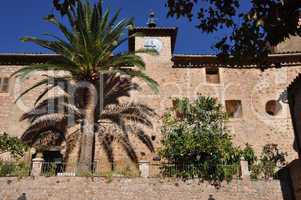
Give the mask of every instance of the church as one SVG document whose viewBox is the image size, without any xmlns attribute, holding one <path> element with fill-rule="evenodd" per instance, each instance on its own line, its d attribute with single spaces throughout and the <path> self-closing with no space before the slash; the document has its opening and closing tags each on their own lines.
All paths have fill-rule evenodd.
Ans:
<svg viewBox="0 0 301 200">
<path fill-rule="evenodd" d="M 129 137 L 138 159 L 154 163 L 158 162 L 157 150 L 160 146 L 161 135 L 160 130 L 161 123 L 160 118 L 166 110 L 172 106 L 172 99 L 176 97 L 186 97 L 193 99 L 199 94 L 216 98 L 223 106 L 225 110 L 229 115 L 229 119 L 225 125 L 230 132 L 236 145 L 243 146 L 248 143 L 259 153 L 264 145 L 273 143 L 278 144 L 279 148 L 288 154 L 287 158 L 289 162 L 301 156 L 301 68 L 301 38 L 293 37 L 277 46 L 272 54 L 268 56 L 269 68 L 263 71 L 254 64 L 250 63 L 243 67 L 230 67 L 220 62 L 216 55 L 200 55 L 178 54 L 174 53 L 177 37 L 177 27 L 159 27 L 154 24 L 146 27 L 136 27 L 129 31 L 129 35 L 137 34 L 129 39 L 128 44 L 129 51 L 134 51 L 140 49 L 155 49 L 159 55 L 141 54 L 146 64 L 146 73 L 160 84 L 159 94 L 155 94 L 147 87 L 142 85 L 143 91 L 131 93 L 130 101 L 142 103 L 155 110 L 157 115 L 152 119 L 153 127 L 144 131 L 151 139 L 155 150 L 151 151 L 133 135 Z M 60 55 L 50 54 L 17 54 L 11 53 L 7 54 L 1 53 L 0 58 L 0 129 L 1 133 L 5 132 L 13 136 L 21 137 L 24 131 L 28 127 L 28 123 L 19 120 L 22 114 L 32 107 L 35 100 L 41 91 L 37 90 L 26 95 L 21 101 L 15 102 L 18 94 L 40 79 L 39 75 L 31 77 L 23 81 L 10 77 L 12 73 L 26 65 L 44 63 L 52 59 L 58 59 Z M 55 157 L 62 157 L 67 164 L 73 162 L 78 158 L 79 150 L 79 144 L 76 140 L 71 150 L 65 142 L 50 146 L 43 151 L 45 159 L 50 161 Z M 101 145 L 95 139 L 95 148 L 94 159 L 103 172 L 110 169 L 110 161 Z M 132 167 L 133 165 L 120 145 L 116 142 L 113 149 L 116 166 Z M 73 132 L 79 127 L 75 127 L 66 132 L 66 141 L 74 139 Z M 36 155 L 36 150 L 32 149 L 31 156 Z"/>
</svg>

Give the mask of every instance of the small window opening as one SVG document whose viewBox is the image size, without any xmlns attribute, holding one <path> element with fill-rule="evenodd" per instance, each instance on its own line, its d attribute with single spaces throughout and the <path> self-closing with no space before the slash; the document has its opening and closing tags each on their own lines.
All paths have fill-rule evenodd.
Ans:
<svg viewBox="0 0 301 200">
<path fill-rule="evenodd" d="M 9 85 L 9 78 L 7 77 L 3 78 L 0 78 L 0 93 L 8 93 Z"/>
<path fill-rule="evenodd" d="M 155 141 L 156 140 L 156 136 L 154 135 L 152 135 L 151 138 L 152 141 Z"/>
<path fill-rule="evenodd" d="M 211 67 L 210 68 L 206 68 L 206 81 L 209 83 L 213 83 L 215 84 L 220 83 L 219 68 L 213 67 L 215 68 Z"/>
<path fill-rule="evenodd" d="M 266 113 L 272 116 L 276 116 L 282 109 L 282 107 L 280 103 L 278 101 L 274 100 L 271 100 L 267 102 L 265 107 Z"/>
<path fill-rule="evenodd" d="M 227 112 L 229 117 L 232 118 L 238 118 L 242 117 L 242 105 L 241 100 L 226 100 L 225 105 L 226 103 L 226 112 Z"/>
</svg>

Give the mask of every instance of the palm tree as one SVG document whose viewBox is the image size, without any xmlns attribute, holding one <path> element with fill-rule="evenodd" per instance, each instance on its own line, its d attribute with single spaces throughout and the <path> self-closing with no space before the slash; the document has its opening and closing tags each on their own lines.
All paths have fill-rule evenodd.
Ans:
<svg viewBox="0 0 301 200">
<path fill-rule="evenodd" d="M 81 147 L 79 161 L 79 169 L 82 171 L 90 171 L 93 158 L 93 143 L 95 135 L 94 127 L 96 106 L 98 97 L 95 93 L 95 86 L 99 85 L 103 87 L 102 81 L 105 74 L 116 74 L 120 76 L 137 77 L 146 82 L 154 91 L 158 92 L 158 86 L 156 82 L 145 74 L 145 64 L 141 57 L 136 53 L 149 53 L 143 50 L 134 52 L 129 52 L 114 54 L 115 50 L 128 39 L 124 35 L 125 30 L 133 26 L 133 19 L 124 19 L 118 22 L 119 12 L 113 15 L 111 19 L 109 9 L 103 12 L 102 5 L 102 0 L 100 0 L 97 4 L 93 6 L 87 2 L 79 2 L 76 8 L 69 9 L 66 14 L 68 22 L 67 27 L 63 24 L 52 14 L 45 19 L 56 26 L 64 36 L 64 39 L 52 34 L 46 34 L 52 38 L 48 40 L 34 37 L 24 37 L 21 41 L 31 42 L 48 49 L 57 54 L 61 55 L 62 59 L 52 60 L 45 64 L 40 64 L 25 67 L 12 74 L 23 78 L 33 72 L 40 71 L 66 71 L 65 76 L 60 76 L 55 74 L 51 76 L 45 74 L 45 78 L 23 92 L 20 97 L 35 88 L 44 85 L 49 85 L 44 92 L 38 97 L 37 101 L 41 100 L 44 95 L 50 90 L 57 86 L 58 82 L 65 82 L 67 83 L 74 82 L 80 87 L 76 96 L 78 99 L 80 112 L 83 116 L 81 139 Z M 49 82 L 54 83 L 50 87 Z M 99 113 L 103 112 L 101 107 Z M 102 93 L 99 99 L 102 100 Z M 101 101 L 99 105 L 104 105 Z"/>
<path fill-rule="evenodd" d="M 129 138 L 129 134 L 134 134 L 139 140 L 143 142 L 150 151 L 154 153 L 154 148 L 150 137 L 142 131 L 144 126 L 153 128 L 151 120 L 156 114 L 153 110 L 142 104 L 125 103 L 121 103 L 119 99 L 130 95 L 130 91 L 142 89 L 137 84 L 132 82 L 130 78 L 126 78 L 115 75 L 104 75 L 104 87 L 103 91 L 104 95 L 104 108 L 101 113 L 96 108 L 95 117 L 95 131 L 98 135 L 99 142 L 107 154 L 108 159 L 111 163 L 111 168 L 114 169 L 114 153 L 112 147 L 113 140 L 120 142 L 122 146 L 132 161 L 137 163 L 137 155 L 131 144 Z M 78 124 L 84 116 L 80 112 L 78 98 L 73 99 L 72 95 L 67 93 L 71 90 L 65 90 L 66 84 L 59 84 L 53 83 L 66 91 L 65 95 L 60 95 L 48 98 L 40 102 L 31 110 L 23 114 L 20 120 L 28 120 L 31 124 L 23 134 L 21 139 L 28 145 L 37 147 L 53 145 L 60 146 L 62 142 L 66 142 L 66 161 L 74 146 L 74 142 L 78 140 L 77 129 L 71 134 L 66 135 L 66 130 Z M 68 85 L 67 87 L 71 88 L 75 85 Z"/>
</svg>

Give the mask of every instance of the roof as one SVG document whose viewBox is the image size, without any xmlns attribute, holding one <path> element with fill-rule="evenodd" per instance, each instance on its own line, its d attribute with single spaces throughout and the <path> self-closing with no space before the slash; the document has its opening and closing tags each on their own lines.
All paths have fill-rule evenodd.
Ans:
<svg viewBox="0 0 301 200">
<path fill-rule="evenodd" d="M 144 36 L 170 36 L 171 38 L 171 44 L 172 52 L 174 52 L 176 41 L 177 36 L 177 32 L 178 28 L 176 27 L 136 27 L 134 28 L 129 30 L 129 36 L 138 33 L 142 34 Z M 134 51 L 135 49 L 135 39 L 134 37 L 130 37 L 129 40 L 129 51 Z"/>
<path fill-rule="evenodd" d="M 244 62 L 240 62 L 240 64 L 234 63 L 236 62 L 230 60 L 228 64 L 226 66 L 224 63 L 220 58 L 215 55 L 196 55 L 178 54 L 174 54 L 172 60 L 174 63 L 174 68 L 194 68 L 214 66 L 215 67 L 234 68 L 232 67 L 239 68 L 257 68 L 256 62 L 249 61 L 247 60 Z M 301 52 L 294 52 L 290 53 L 286 52 L 287 53 L 276 53 L 268 55 L 267 64 L 272 67 L 290 66 L 299 65 L 301 64 Z"/>
<path fill-rule="evenodd" d="M 173 54 L 172 60 L 174 63 L 174 68 L 193 68 L 208 67 L 212 66 L 215 67 L 234 68 L 232 67 L 241 68 L 256 68 L 257 66 L 249 62 L 242 63 L 241 65 L 226 65 L 215 55 L 199 55 L 177 54 Z M 26 65 L 40 63 L 45 63 L 51 60 L 56 59 L 62 59 L 62 56 L 55 54 L 45 54 L 31 53 L 27 54 L 23 53 L 24 54 L 18 53 L 0 53 L 0 65 Z M 293 66 L 301 64 L 301 52 L 294 52 L 290 53 L 286 52 L 287 53 L 278 53 L 269 55 L 268 60 L 269 65 L 274 67 L 285 66 Z"/>
<path fill-rule="evenodd" d="M 30 53 L 0 53 L 0 65 L 22 65 L 40 63 L 45 63 L 50 60 L 55 59 L 62 59 L 62 56 L 61 56 L 57 54 L 48 54 Z"/>
</svg>

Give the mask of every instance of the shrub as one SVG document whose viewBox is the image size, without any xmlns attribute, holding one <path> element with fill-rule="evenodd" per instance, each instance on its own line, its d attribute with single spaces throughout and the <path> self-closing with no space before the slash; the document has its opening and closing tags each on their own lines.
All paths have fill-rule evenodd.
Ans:
<svg viewBox="0 0 301 200">
<path fill-rule="evenodd" d="M 10 136 L 6 133 L 2 134 L 0 134 L 0 154 L 8 152 L 12 154 L 11 155 L 15 157 L 15 158 L 23 156 L 25 151 L 27 150 L 28 146 L 23 143 L 20 139 L 16 137 L 12 137 Z"/>
<path fill-rule="evenodd" d="M 273 178 L 277 178 L 277 171 L 286 164 L 285 158 L 286 154 L 279 149 L 277 144 L 268 144 L 263 147 L 263 149 L 259 161 L 251 166 L 251 178 L 256 179 L 261 178 L 268 179 Z"/>
<path fill-rule="evenodd" d="M 166 112 L 163 118 L 163 125 L 161 131 L 163 135 L 162 146 L 160 150 L 160 156 L 173 165 L 166 165 L 162 170 L 162 174 L 185 178 L 193 178 L 197 177 L 203 180 L 206 180 L 213 184 L 218 184 L 224 180 L 230 181 L 234 175 L 238 173 L 240 157 L 243 151 L 233 145 L 231 136 L 227 132 L 223 124 L 227 117 L 226 113 L 222 111 L 222 106 L 214 99 L 210 97 L 199 96 L 195 101 L 191 102 L 186 98 L 176 99 L 173 100 L 173 108 Z M 252 163 L 252 156 L 248 148 L 244 151 L 246 156 Z"/>
<path fill-rule="evenodd" d="M 256 157 L 254 149 L 247 143 L 245 147 L 242 151 L 242 156 L 244 159 L 244 160 L 248 161 L 249 167 L 250 167 L 257 161 L 257 157 Z"/>
<path fill-rule="evenodd" d="M 0 162 L 0 176 L 11 176 L 20 177 L 29 176 L 30 171 L 30 167 L 23 163 Z"/>
</svg>

